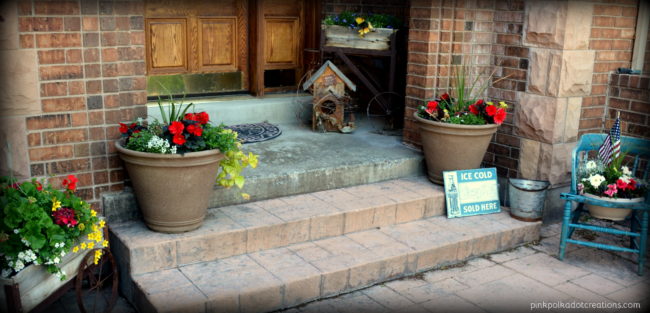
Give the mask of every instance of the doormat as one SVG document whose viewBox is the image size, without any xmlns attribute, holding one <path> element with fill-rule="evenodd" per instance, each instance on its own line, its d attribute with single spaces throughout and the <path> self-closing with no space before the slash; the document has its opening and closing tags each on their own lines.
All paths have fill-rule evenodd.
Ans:
<svg viewBox="0 0 650 313">
<path fill-rule="evenodd" d="M 281 130 L 275 125 L 265 122 L 260 123 L 242 124 L 227 126 L 226 128 L 230 129 L 238 133 L 238 138 L 244 143 L 249 143 L 260 142 L 272 139 L 277 137 L 281 134 Z"/>
</svg>

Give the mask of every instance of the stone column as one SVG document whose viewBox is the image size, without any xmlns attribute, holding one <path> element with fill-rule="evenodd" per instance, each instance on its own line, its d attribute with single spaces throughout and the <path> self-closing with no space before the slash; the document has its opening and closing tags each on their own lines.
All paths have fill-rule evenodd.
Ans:
<svg viewBox="0 0 650 313">
<path fill-rule="evenodd" d="M 577 143 L 582 97 L 590 95 L 595 55 L 595 51 L 589 49 L 589 42 L 593 11 L 593 5 L 585 2 L 569 1 L 526 1 L 526 12 L 524 45 L 530 48 L 529 70 L 527 91 L 518 93 L 519 105 L 516 111 L 515 134 L 521 137 L 521 148 L 519 171 L 521 177 L 526 179 L 549 180 L 554 187 L 565 185 L 571 180 L 571 152 Z"/>
</svg>

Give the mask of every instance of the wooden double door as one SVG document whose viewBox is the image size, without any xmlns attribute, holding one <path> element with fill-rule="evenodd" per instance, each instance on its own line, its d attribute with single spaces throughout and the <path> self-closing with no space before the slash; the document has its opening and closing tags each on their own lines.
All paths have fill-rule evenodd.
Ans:
<svg viewBox="0 0 650 313">
<path fill-rule="evenodd" d="M 224 73 L 236 73 L 241 81 L 240 89 L 250 91 L 254 94 L 263 96 L 264 92 L 286 89 L 294 89 L 304 71 L 303 64 L 303 51 L 307 48 L 315 48 L 318 42 L 319 8 L 318 1 L 300 0 L 200 0 L 187 1 L 165 0 L 148 0 L 145 6 L 145 20 L 147 71 L 149 76 Z"/>
</svg>

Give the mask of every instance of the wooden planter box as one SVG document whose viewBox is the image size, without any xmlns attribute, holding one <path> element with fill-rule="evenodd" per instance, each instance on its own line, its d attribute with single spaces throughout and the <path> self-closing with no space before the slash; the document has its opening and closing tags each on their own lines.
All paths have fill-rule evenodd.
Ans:
<svg viewBox="0 0 650 313">
<path fill-rule="evenodd" d="M 57 291 L 61 287 L 76 277 L 80 264 L 86 253 L 80 252 L 78 253 L 68 253 L 61 261 L 60 266 L 66 277 L 65 281 L 60 280 L 57 276 L 49 273 L 44 266 L 36 265 L 30 265 L 11 278 L 0 278 L 0 286 L 2 286 L 0 293 L 0 312 L 9 312 L 8 303 L 13 300 L 7 298 L 7 286 L 18 285 L 19 297 L 23 312 L 28 312 Z"/>
<path fill-rule="evenodd" d="M 336 25 L 321 25 L 325 35 L 325 46 L 347 48 L 378 50 L 388 50 L 390 47 L 390 43 L 391 35 L 397 31 L 396 29 L 379 28 L 375 28 L 374 31 L 365 34 L 364 37 L 360 37 L 357 29 Z"/>
</svg>

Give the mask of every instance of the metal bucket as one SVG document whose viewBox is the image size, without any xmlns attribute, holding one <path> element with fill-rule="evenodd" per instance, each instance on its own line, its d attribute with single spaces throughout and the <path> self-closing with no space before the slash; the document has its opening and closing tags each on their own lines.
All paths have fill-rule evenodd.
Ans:
<svg viewBox="0 0 650 313">
<path fill-rule="evenodd" d="M 510 215 L 516 219 L 529 222 L 533 222 L 542 220 L 543 212 L 547 189 L 550 184 L 548 181 L 540 181 L 520 179 L 515 179 L 509 178 L 509 190 Z"/>
</svg>

